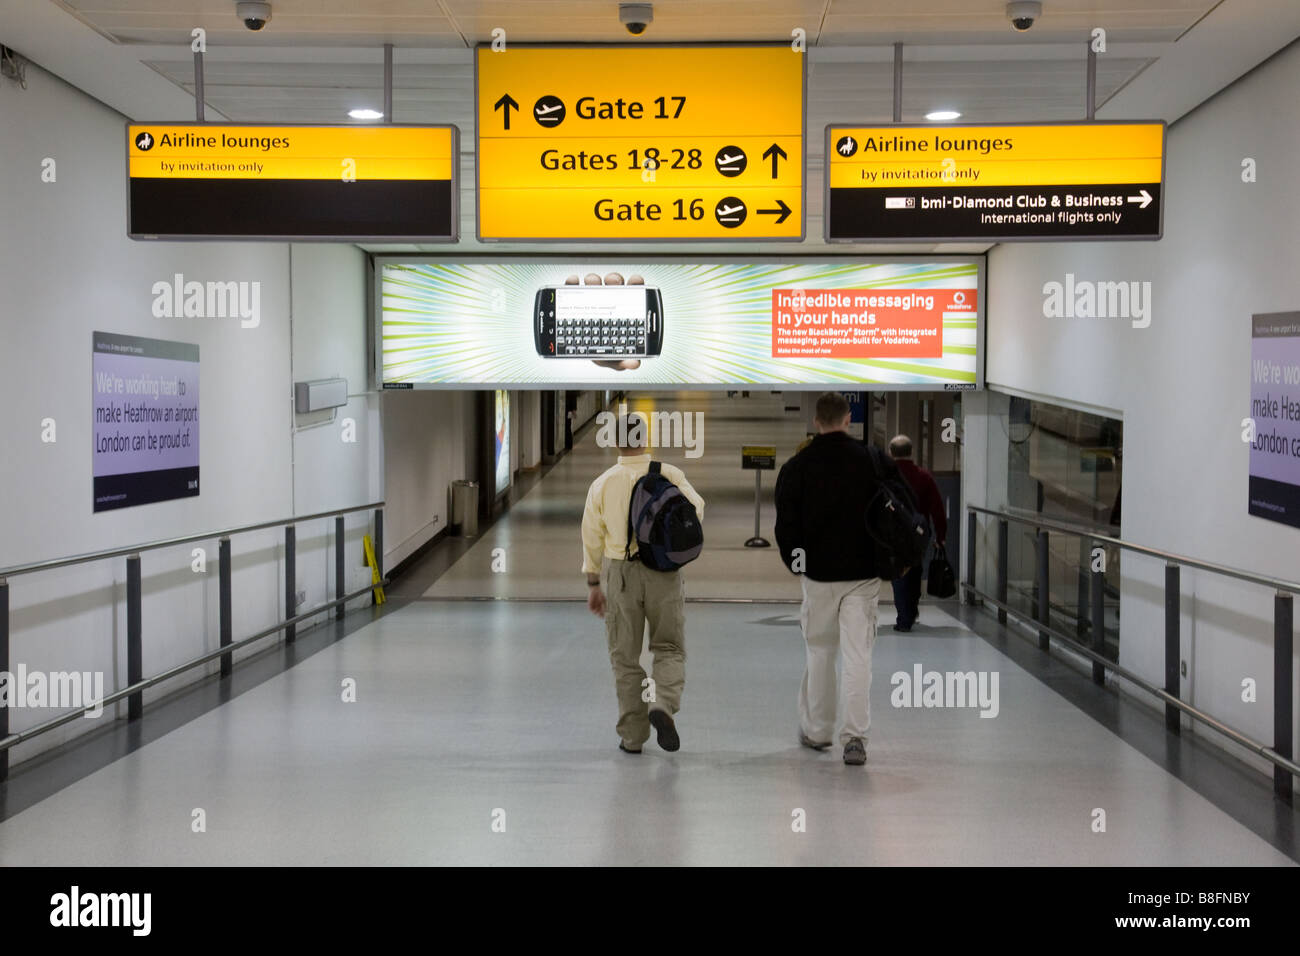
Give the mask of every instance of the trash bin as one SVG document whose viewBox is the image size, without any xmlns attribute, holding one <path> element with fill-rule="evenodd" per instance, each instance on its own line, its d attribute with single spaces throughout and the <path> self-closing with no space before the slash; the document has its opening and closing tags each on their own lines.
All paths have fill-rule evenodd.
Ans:
<svg viewBox="0 0 1300 956">
<path fill-rule="evenodd" d="M 451 533 L 458 536 L 471 537 L 476 536 L 478 531 L 478 510 L 479 488 L 477 482 L 468 480 L 455 480 L 452 484 L 452 496 Z"/>
</svg>

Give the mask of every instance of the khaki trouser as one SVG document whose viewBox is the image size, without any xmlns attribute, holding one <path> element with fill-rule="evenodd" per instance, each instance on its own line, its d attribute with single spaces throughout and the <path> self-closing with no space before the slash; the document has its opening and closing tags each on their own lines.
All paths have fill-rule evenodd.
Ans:
<svg viewBox="0 0 1300 956">
<path fill-rule="evenodd" d="M 650 737 L 649 708 L 656 708 L 674 714 L 678 711 L 684 683 L 685 650 L 684 645 L 684 583 L 680 572 L 661 572 L 648 569 L 638 561 L 607 559 L 602 573 L 602 585 L 606 600 L 605 625 L 619 708 L 617 731 L 627 748 L 637 748 Z M 653 684 L 642 684 L 647 679 L 640 660 L 647 622 L 649 626 L 649 648 L 654 658 L 652 673 Z"/>
<path fill-rule="evenodd" d="M 839 698 L 835 660 L 842 655 L 843 706 L 839 742 L 843 744 L 855 736 L 867 740 L 870 724 L 869 702 L 872 649 L 877 629 L 877 607 L 881 581 L 877 579 L 830 582 L 820 582 L 802 576 L 803 600 L 801 610 L 802 631 L 807 645 L 806 668 L 799 696 L 801 731 L 816 743 L 833 742 Z"/>
</svg>

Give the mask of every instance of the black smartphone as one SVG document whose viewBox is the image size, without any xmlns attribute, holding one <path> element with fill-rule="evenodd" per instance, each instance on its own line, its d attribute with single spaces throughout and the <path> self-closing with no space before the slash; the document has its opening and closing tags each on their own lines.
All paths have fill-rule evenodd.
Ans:
<svg viewBox="0 0 1300 956">
<path fill-rule="evenodd" d="M 535 296 L 534 329 L 537 353 L 544 357 L 598 359 L 646 358 L 661 354 L 663 338 L 663 309 L 659 288 L 640 285 L 616 286 L 559 285 L 540 288 Z"/>
</svg>

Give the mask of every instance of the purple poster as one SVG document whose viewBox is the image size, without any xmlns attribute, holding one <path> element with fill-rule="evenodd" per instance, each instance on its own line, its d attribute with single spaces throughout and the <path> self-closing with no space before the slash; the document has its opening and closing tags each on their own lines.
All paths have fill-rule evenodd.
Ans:
<svg viewBox="0 0 1300 956">
<path fill-rule="evenodd" d="M 199 495 L 199 349 L 197 345 L 100 332 L 93 332 L 93 479 L 95 512 Z"/>
<path fill-rule="evenodd" d="M 1249 454 L 1249 514 L 1300 528 L 1300 312 L 1259 314 L 1252 317 L 1251 390 L 1251 416 L 1255 431 Z"/>
</svg>

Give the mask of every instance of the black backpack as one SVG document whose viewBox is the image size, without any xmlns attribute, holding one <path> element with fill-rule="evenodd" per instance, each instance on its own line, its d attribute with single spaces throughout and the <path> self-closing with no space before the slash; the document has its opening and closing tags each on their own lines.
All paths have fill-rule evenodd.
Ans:
<svg viewBox="0 0 1300 956">
<path fill-rule="evenodd" d="M 628 543 L 624 555 L 630 560 L 639 560 L 648 568 L 658 571 L 674 571 L 698 557 L 702 550 L 703 539 L 701 524 L 694 505 L 661 471 L 661 462 L 651 461 L 647 474 L 636 480 L 631 493 L 628 517 Z M 633 540 L 637 543 L 638 553 L 634 557 L 630 553 Z"/>
<path fill-rule="evenodd" d="M 919 510 L 910 487 L 892 459 L 874 445 L 868 444 L 867 448 L 877 480 L 877 489 L 868 502 L 866 512 L 866 530 L 876 544 L 877 565 L 880 576 L 891 580 L 900 577 L 907 569 L 921 565 L 931 533 L 928 520 Z"/>
</svg>

